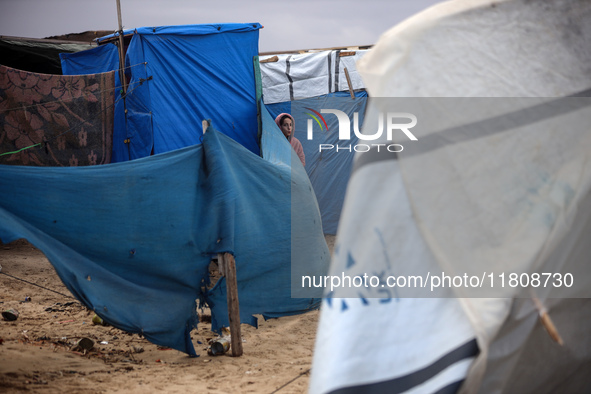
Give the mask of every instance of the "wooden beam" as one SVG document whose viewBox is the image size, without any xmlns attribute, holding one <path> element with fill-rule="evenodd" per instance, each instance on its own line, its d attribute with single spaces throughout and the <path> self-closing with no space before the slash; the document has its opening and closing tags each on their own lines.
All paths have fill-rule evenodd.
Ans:
<svg viewBox="0 0 591 394">
<path fill-rule="evenodd" d="M 282 54 L 292 54 L 305 52 L 306 53 L 311 53 L 323 51 L 334 50 L 361 50 L 370 49 L 374 45 L 359 45 L 361 46 L 338 47 L 322 48 L 300 49 L 295 50 L 275 51 L 259 52 L 259 56 L 271 55 Z"/>
<path fill-rule="evenodd" d="M 354 51 L 346 51 L 344 52 L 339 52 L 339 57 L 342 57 L 353 56 L 357 53 Z"/>
<path fill-rule="evenodd" d="M 231 346 L 232 356 L 237 357 L 241 356 L 243 352 L 240 321 L 236 269 L 234 257 L 228 253 L 224 253 L 222 254 L 218 254 L 218 264 L 220 267 L 220 272 L 223 269 L 226 280 L 227 301 L 228 309 L 228 315 L 230 324 L 231 340 Z"/>
<path fill-rule="evenodd" d="M 260 60 L 259 59 L 259 63 L 263 63 L 276 62 L 278 61 L 278 56 L 274 56 L 266 59 Z"/>
</svg>

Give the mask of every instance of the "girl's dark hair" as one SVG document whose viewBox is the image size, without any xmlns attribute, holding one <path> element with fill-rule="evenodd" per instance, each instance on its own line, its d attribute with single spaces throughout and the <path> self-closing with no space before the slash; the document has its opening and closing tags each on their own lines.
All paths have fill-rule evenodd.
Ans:
<svg viewBox="0 0 591 394">
<path fill-rule="evenodd" d="M 280 119 L 279 124 L 282 125 L 283 125 L 284 120 L 287 118 L 292 119 L 291 116 L 286 114 L 287 115 L 283 115 Z M 292 121 L 293 123 L 293 120 Z"/>
</svg>

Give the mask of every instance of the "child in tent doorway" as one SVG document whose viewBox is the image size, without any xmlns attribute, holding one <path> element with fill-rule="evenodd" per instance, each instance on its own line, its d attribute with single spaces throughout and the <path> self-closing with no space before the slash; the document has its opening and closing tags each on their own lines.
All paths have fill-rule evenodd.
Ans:
<svg viewBox="0 0 591 394">
<path fill-rule="evenodd" d="M 303 166 L 305 166 L 305 156 L 301 142 L 296 138 L 293 135 L 295 124 L 294 118 L 289 114 L 285 113 L 281 113 L 276 117 L 275 121 L 285 136 L 288 140 L 301 161 Z"/>
</svg>

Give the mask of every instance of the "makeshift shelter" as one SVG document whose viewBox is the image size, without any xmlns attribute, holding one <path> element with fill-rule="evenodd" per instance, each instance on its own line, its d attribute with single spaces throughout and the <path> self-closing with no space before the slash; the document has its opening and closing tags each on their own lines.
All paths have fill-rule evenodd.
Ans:
<svg viewBox="0 0 591 394">
<path fill-rule="evenodd" d="M 257 101 L 253 58 L 258 55 L 258 31 L 261 27 L 259 23 L 247 24 L 224 24 L 148 27 L 124 31 L 124 36 L 131 36 L 126 52 L 125 75 L 129 79 L 127 96 L 116 109 L 113 161 L 118 162 L 166 152 L 199 143 L 202 136 L 201 123 L 203 119 L 215 119 L 216 127 L 254 153 L 259 154 L 259 130 L 257 118 Z M 117 46 L 108 42 L 115 36 L 106 36 L 97 41 L 105 47 L 93 51 L 61 55 L 64 74 L 72 74 L 118 70 Z"/>
<path fill-rule="evenodd" d="M 265 105 L 281 103 L 313 97 L 323 96 L 333 93 L 354 90 L 365 90 L 364 85 L 356 69 L 355 63 L 367 53 L 367 49 L 352 48 L 348 49 L 342 49 L 322 50 L 317 52 L 313 51 L 293 54 L 266 54 L 260 56 L 261 70 Z"/>
<path fill-rule="evenodd" d="M 321 312 L 310 385 L 311 393 L 388 392 L 467 392 L 471 393 L 558 392 L 587 392 L 591 391 L 589 334 L 591 318 L 589 255 L 591 213 L 590 132 L 591 48 L 591 5 L 584 1 L 453 1 L 439 4 L 390 29 L 357 65 L 373 101 L 366 117 L 364 133 L 373 134 L 379 114 L 396 109 L 416 115 L 415 141 L 399 132 L 378 141 L 404 145 L 404 152 L 371 151 L 357 155 L 347 193 L 335 252 L 329 272 L 330 278 L 366 274 L 377 279 L 376 286 L 329 286 Z M 573 278 L 568 285 L 533 283 L 546 273 L 554 278 Z M 478 280 L 433 286 L 444 275 Z"/>
<path fill-rule="evenodd" d="M 324 274 L 330 256 L 322 232 L 317 202 L 304 168 L 262 103 L 257 103 L 257 86 L 254 69 L 259 24 L 150 28 L 137 29 L 128 49 L 128 62 L 141 61 L 139 68 L 130 63 L 130 89 L 137 89 L 126 97 L 127 123 L 120 135 L 129 136 L 131 156 L 147 156 L 123 162 L 82 168 L 44 168 L 0 165 L 0 240 L 6 243 L 23 237 L 45 253 L 69 291 L 111 325 L 130 332 L 141 333 L 152 342 L 196 355 L 189 333 L 197 325 L 196 300 L 211 308 L 214 331 L 228 325 L 226 287 L 224 278 L 208 291 L 210 260 L 219 253 L 232 253 L 236 262 L 241 322 L 256 325 L 255 313 L 267 318 L 302 313 L 319 307 L 321 293 L 292 299 L 291 277 Z M 66 69 L 91 70 L 93 58 L 105 60 L 104 69 L 113 68 L 112 46 L 65 58 Z M 202 119 L 210 118 L 212 125 L 203 133 Z"/>
<path fill-rule="evenodd" d="M 260 65 L 264 102 L 272 116 L 285 112 L 292 114 L 295 120 L 294 136 L 301 141 L 306 157 L 306 170 L 315 191 L 322 216 L 324 234 L 336 234 L 346 188 L 352 166 L 353 152 L 352 148 L 358 139 L 354 138 L 345 141 L 339 140 L 337 116 L 327 115 L 323 118 L 327 129 L 321 128 L 322 124 L 311 124 L 314 134 L 311 139 L 307 130 L 308 120 L 312 120 L 311 110 L 319 112 L 323 109 L 336 109 L 345 113 L 352 121 L 356 112 L 359 117 L 359 124 L 362 125 L 368 96 L 354 64 L 367 53 L 367 49 L 349 48 L 290 54 L 267 54 L 260 57 Z"/>
</svg>

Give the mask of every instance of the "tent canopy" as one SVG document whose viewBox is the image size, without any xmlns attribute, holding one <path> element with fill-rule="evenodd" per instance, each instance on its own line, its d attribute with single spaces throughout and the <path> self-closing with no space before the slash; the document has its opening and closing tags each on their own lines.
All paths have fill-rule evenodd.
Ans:
<svg viewBox="0 0 591 394">
<path fill-rule="evenodd" d="M 262 103 L 258 102 L 253 60 L 257 53 L 259 23 L 139 29 L 132 38 L 126 55 L 129 90 L 116 121 L 123 121 L 115 131 L 115 151 L 121 162 L 80 168 L 0 166 L 0 239 L 5 243 L 23 237 L 44 252 L 69 290 L 82 302 L 115 327 L 142 334 L 153 342 L 195 355 L 189 332 L 197 325 L 196 299 L 211 308 L 213 330 L 228 324 L 224 279 L 207 291 L 211 256 L 227 252 L 235 256 L 241 322 L 256 325 L 255 313 L 268 318 L 300 313 L 319 307 L 321 291 L 298 295 L 292 285 L 303 275 L 324 275 L 330 257 L 323 235 L 317 201 L 302 164 Z M 65 70 L 72 74 L 116 70 L 115 45 L 107 44 L 95 50 L 62 57 Z M 201 120 L 210 118 L 213 125 L 204 134 Z"/>
<path fill-rule="evenodd" d="M 126 54 L 126 75 L 129 80 L 127 98 L 117 106 L 115 124 L 113 161 L 122 161 L 169 151 L 200 143 L 202 134 L 201 120 L 212 119 L 219 131 L 231 137 L 255 154 L 259 154 L 257 108 L 253 57 L 258 55 L 258 31 L 262 26 L 257 23 L 246 24 L 232 24 L 144 27 L 124 32 L 132 35 Z M 97 51 L 62 55 L 63 71 L 71 74 L 84 73 L 96 64 Z M 117 46 L 108 43 L 108 48 L 102 51 L 103 62 L 99 67 L 101 72 L 118 69 L 118 62 L 114 62 L 117 52 Z M 99 43 L 107 43 L 112 35 L 99 39 Z"/>
</svg>

